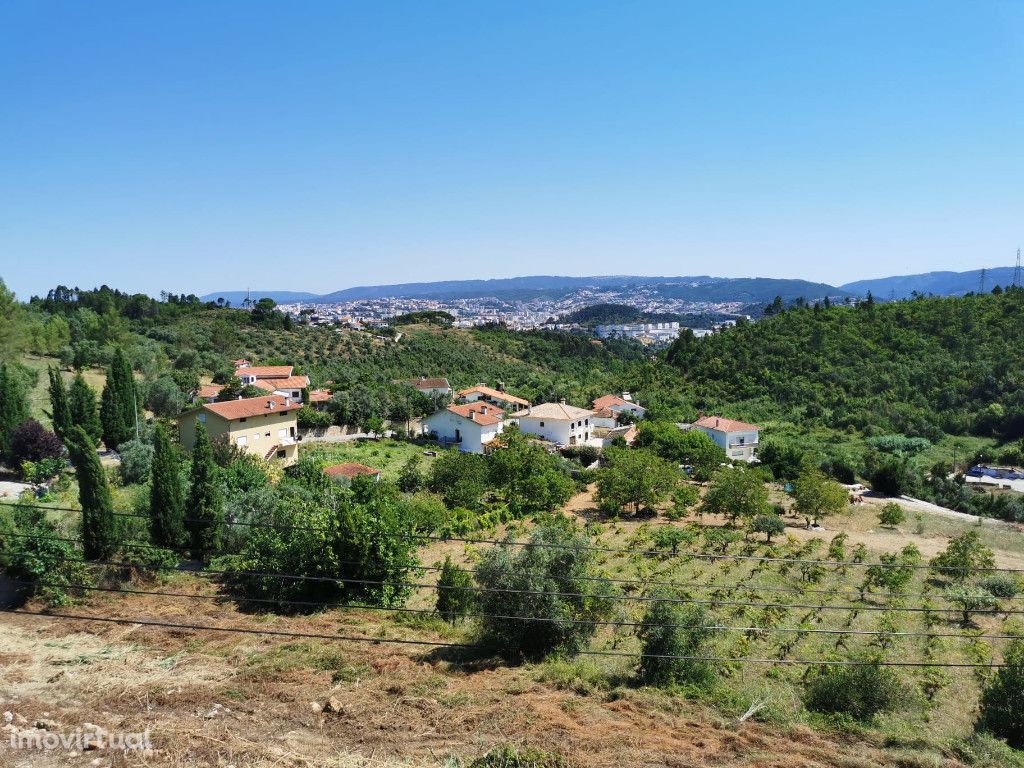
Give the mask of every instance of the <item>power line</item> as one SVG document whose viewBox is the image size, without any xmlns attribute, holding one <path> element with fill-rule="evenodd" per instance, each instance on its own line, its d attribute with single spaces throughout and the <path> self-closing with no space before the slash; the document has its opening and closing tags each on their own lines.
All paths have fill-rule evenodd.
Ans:
<svg viewBox="0 0 1024 768">
<path fill-rule="evenodd" d="M 652 627 L 748 633 L 782 633 L 897 637 L 1011 640 L 1021 638 L 1020 634 L 1001 634 L 864 630 L 808 627 L 767 627 L 724 625 L 700 625 L 623 620 L 573 619 L 482 613 L 468 613 L 459 617 L 479 619 L 484 618 L 569 625 L 627 627 Z M 334 601 L 317 601 L 265 598 L 232 598 L 227 596 L 145 590 L 52 582 L 34 582 L 30 580 L 12 579 L 13 583 L 63 589 L 201 600 L 231 600 L 235 602 L 299 606 L 314 608 L 358 611 L 362 610 L 404 613 L 438 615 L 437 610 L 402 607 L 351 604 Z M 465 590 L 459 587 L 442 588 L 454 592 Z"/>
<path fill-rule="evenodd" d="M 877 598 L 881 597 L 901 599 L 910 598 L 934 598 L 946 600 L 951 599 L 942 593 L 894 592 L 849 589 L 845 590 L 832 590 L 816 588 L 778 587 L 738 584 L 720 584 L 696 582 L 684 582 L 597 576 L 578 576 L 578 580 L 650 587 L 667 587 L 679 589 L 734 590 L 775 594 L 815 594 L 848 597 L 860 597 L 865 594 Z M 13 538 L 57 541 L 82 545 L 83 539 L 29 534 L 7 534 Z M 327 577 L 300 576 L 291 574 L 202 570 L 194 573 L 218 573 L 252 575 L 273 577 L 316 578 L 331 579 Z M 137 564 L 114 561 L 62 558 L 56 561 L 73 562 L 120 567 L 131 567 Z M 122 541 L 119 546 L 135 549 L 167 551 L 167 549 L 142 542 Z M 428 571 L 442 571 L 442 566 L 421 565 L 409 566 L 409 570 Z M 360 561 L 336 560 L 338 565 L 360 565 Z M 455 567 L 456 571 L 472 575 L 477 572 L 473 569 Z M 1024 595 L 1000 598 L 1004 600 L 1024 600 Z M 169 570 L 183 570 L 176 567 Z"/>
<path fill-rule="evenodd" d="M 857 605 L 836 605 L 808 603 L 781 603 L 735 600 L 619 595 L 598 595 L 580 592 L 568 592 L 492 587 L 468 586 L 458 589 L 476 593 L 522 594 L 550 597 L 590 598 L 615 602 L 627 602 L 712 605 L 736 607 L 765 607 L 786 609 L 841 610 L 873 612 L 906 613 L 962 613 L 961 609 L 936 607 Z M 390 586 L 415 589 L 449 589 L 436 584 L 416 583 L 387 579 L 365 579 L 346 577 L 310 576 L 306 575 L 248 571 L 206 570 L 197 573 L 235 577 L 261 577 L 303 580 L 339 585 L 354 584 L 368 586 Z M 89 561 L 65 558 L 46 558 L 52 562 L 83 562 L 132 568 L 132 564 L 107 561 Z M 1009 609 L 998 612 L 1008 615 L 1024 615 L 1024 610 Z M 177 568 L 143 567 L 143 570 L 177 571 Z M 410 570 L 415 570 L 417 566 L 410 566 Z M 245 598 L 235 598 L 244 602 Z"/>
<path fill-rule="evenodd" d="M 922 563 L 892 563 L 857 561 L 809 559 L 727 554 L 680 552 L 677 556 L 713 562 L 724 560 L 785 563 L 843 567 L 866 567 L 931 570 L 935 571 L 1024 573 L 1024 568 L 939 566 Z M 503 539 L 477 539 L 449 536 L 392 533 L 387 536 L 393 538 L 444 542 L 561 549 L 575 551 L 593 551 L 607 553 L 654 556 L 664 556 L 670 553 L 660 549 L 639 549 L 573 545 Z M 222 525 L 281 530 L 296 530 L 314 533 L 329 533 L 328 529 L 268 523 L 256 523 L 240 521 L 224 521 Z M 82 509 L 18 503 L 13 505 L 52 511 L 64 511 L 81 513 Z M 114 516 L 133 518 L 149 519 L 148 515 L 137 513 L 113 512 Z M 184 517 L 183 522 L 195 522 L 209 525 L 209 521 Z"/>
<path fill-rule="evenodd" d="M 253 635 L 368 643 L 373 644 L 394 644 L 449 648 L 479 652 L 484 651 L 499 653 L 496 649 L 461 643 L 391 638 L 377 638 L 277 630 L 217 626 L 187 623 L 180 623 L 134 618 L 129 619 L 114 617 L 25 611 L 18 609 L 0 609 L 1 612 L 53 619 L 105 622 L 110 623 L 185 630 L 239 633 Z M 763 658 L 654 654 L 636 652 L 592 650 L 580 650 L 576 655 L 635 658 L 656 658 L 708 662 L 824 666 L 876 666 L 927 668 L 931 667 L 952 668 L 999 668 L 1009 666 L 1004 663 L 932 662 L 903 662 L 880 660 L 773 659 Z"/>
</svg>

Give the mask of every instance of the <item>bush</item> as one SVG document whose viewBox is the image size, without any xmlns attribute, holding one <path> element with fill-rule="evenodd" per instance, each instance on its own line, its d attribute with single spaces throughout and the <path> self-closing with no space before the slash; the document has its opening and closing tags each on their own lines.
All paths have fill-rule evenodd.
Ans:
<svg viewBox="0 0 1024 768">
<path fill-rule="evenodd" d="M 1010 576 L 1000 574 L 996 574 L 983 579 L 980 583 L 981 587 L 994 597 L 998 598 L 1007 599 L 1015 597 L 1018 593 L 1020 589 L 1020 585 L 1016 579 Z"/>
<path fill-rule="evenodd" d="M 484 642 L 509 658 L 539 658 L 556 651 L 572 654 L 579 651 L 596 630 L 596 625 L 584 622 L 605 618 L 610 610 L 609 582 L 594 579 L 595 573 L 588 539 L 562 523 L 551 521 L 537 528 L 531 534 L 529 543 L 523 546 L 504 545 L 490 550 L 476 569 L 476 583 L 485 590 L 478 595 L 479 612 L 484 615 L 530 617 L 518 619 L 483 618 L 481 626 Z"/>
<path fill-rule="evenodd" d="M 66 464 L 64 458 L 46 458 L 37 462 L 27 461 L 23 461 L 21 467 L 22 476 L 26 483 L 40 484 L 58 476 L 64 468 Z"/>
<path fill-rule="evenodd" d="M 119 450 L 120 459 L 119 472 L 123 485 L 140 484 L 148 481 L 151 471 L 154 449 L 152 445 L 139 440 L 131 440 L 120 445 Z"/>
<path fill-rule="evenodd" d="M 997 670 L 983 691 L 981 696 L 979 717 L 976 724 L 978 730 L 988 732 L 1007 741 L 1010 746 L 1019 749 L 1024 749 L 1024 640 L 1014 640 L 1005 654 L 1005 666 Z"/>
<path fill-rule="evenodd" d="M 905 513 L 902 507 L 895 502 L 887 502 L 881 509 L 878 515 L 880 524 L 886 527 L 895 528 L 905 521 L 906 517 Z"/>
<path fill-rule="evenodd" d="M 829 714 L 845 714 L 861 721 L 869 721 L 877 714 L 895 709 L 900 705 L 903 695 L 903 685 L 893 672 L 876 661 L 848 666 L 829 666 L 822 668 L 808 680 L 804 700 L 805 706 L 811 711 Z"/>
<path fill-rule="evenodd" d="M 54 433 L 46 429 L 37 421 L 33 419 L 29 419 L 15 428 L 11 436 L 11 453 L 16 465 L 26 461 L 37 462 L 47 459 L 55 459 L 61 457 L 64 452 L 64 447 L 59 437 Z"/>
<path fill-rule="evenodd" d="M 53 523 L 48 521 L 43 510 L 36 508 L 15 507 L 10 516 L 5 516 L 5 510 L 0 510 L 0 543 L 3 553 L 0 557 L 0 566 L 12 577 L 30 582 L 30 594 L 37 596 L 51 606 L 68 605 L 78 592 L 74 585 L 91 586 L 91 580 L 88 569 L 80 560 L 82 555 L 68 542 L 63 540 Z"/>
<path fill-rule="evenodd" d="M 453 624 L 470 612 L 475 601 L 476 592 L 472 586 L 472 580 L 469 573 L 456 567 L 452 562 L 450 556 L 446 556 L 438 581 L 437 590 L 436 607 L 438 612 L 446 621 Z"/>
<path fill-rule="evenodd" d="M 658 686 L 668 686 L 680 683 L 706 685 L 714 679 L 714 669 L 709 663 L 698 658 L 665 658 L 669 656 L 678 657 L 698 657 L 708 655 L 707 646 L 713 634 L 714 621 L 703 605 L 695 604 L 682 605 L 670 602 L 652 602 L 647 612 L 638 633 L 643 649 L 640 665 L 640 677 L 646 683 Z M 667 593 L 658 593 L 657 597 L 670 598 Z"/>
</svg>

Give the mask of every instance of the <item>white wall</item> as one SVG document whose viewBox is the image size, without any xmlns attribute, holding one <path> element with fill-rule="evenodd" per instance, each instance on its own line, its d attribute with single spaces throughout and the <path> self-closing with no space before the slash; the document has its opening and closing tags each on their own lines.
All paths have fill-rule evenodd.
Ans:
<svg viewBox="0 0 1024 768">
<path fill-rule="evenodd" d="M 759 431 L 724 432 L 703 427 L 696 427 L 710 436 L 715 443 L 726 452 L 727 457 L 731 459 L 749 459 L 753 457 L 759 441 Z"/>
<path fill-rule="evenodd" d="M 423 432 L 427 434 L 436 433 L 441 442 L 454 442 L 457 438 L 461 438 L 459 449 L 466 452 L 481 453 L 484 445 L 494 439 L 503 429 L 503 422 L 484 426 L 446 410 L 442 410 L 422 420 Z"/>
<path fill-rule="evenodd" d="M 593 429 L 592 419 L 584 418 L 570 422 L 569 420 L 544 418 L 533 416 L 524 415 L 519 417 L 519 427 L 521 432 L 537 436 L 557 444 L 566 445 L 581 444 L 588 440 Z"/>
</svg>

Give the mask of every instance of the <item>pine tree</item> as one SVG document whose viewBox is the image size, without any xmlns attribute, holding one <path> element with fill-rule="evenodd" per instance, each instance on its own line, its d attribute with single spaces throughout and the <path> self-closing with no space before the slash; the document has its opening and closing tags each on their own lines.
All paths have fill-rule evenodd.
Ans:
<svg viewBox="0 0 1024 768">
<path fill-rule="evenodd" d="M 71 429 L 74 424 L 68 392 L 58 368 L 52 366 L 48 369 L 49 381 L 49 397 L 51 404 L 51 415 L 54 431 L 61 439 L 66 441 L 71 433 Z"/>
<path fill-rule="evenodd" d="M 24 385 L 6 363 L 0 363 L 0 459 L 11 460 L 11 442 L 15 429 L 29 418 L 29 413 L 27 395 Z"/>
<path fill-rule="evenodd" d="M 138 414 L 138 398 L 131 366 L 122 350 L 117 348 L 107 372 L 107 379 L 101 398 L 101 418 L 103 430 L 103 441 L 108 449 L 113 449 L 132 438 Z"/>
<path fill-rule="evenodd" d="M 196 427 L 195 443 L 192 454 L 191 483 L 187 506 L 189 521 L 187 525 L 193 559 L 205 561 L 219 549 L 223 519 L 219 489 L 216 475 L 217 471 L 212 448 L 205 427 L 201 422 L 197 422 Z"/>
<path fill-rule="evenodd" d="M 79 487 L 79 499 L 82 510 L 82 533 L 84 557 L 88 560 L 108 559 L 115 551 L 115 536 L 113 512 L 113 500 L 106 476 L 91 439 L 81 427 L 77 425 L 72 430 L 68 444 L 71 460 L 75 468 Z"/>
<path fill-rule="evenodd" d="M 180 473 L 180 464 L 176 450 L 172 444 L 163 425 L 157 424 L 154 435 L 154 453 L 151 471 L 150 502 L 150 537 L 155 545 L 175 549 L 182 545 L 185 539 L 184 522 L 184 497 Z"/>
<path fill-rule="evenodd" d="M 79 372 L 72 382 L 69 393 L 72 424 L 81 426 L 96 446 L 102 436 L 102 426 L 97 407 L 95 391 L 88 384 Z"/>
</svg>

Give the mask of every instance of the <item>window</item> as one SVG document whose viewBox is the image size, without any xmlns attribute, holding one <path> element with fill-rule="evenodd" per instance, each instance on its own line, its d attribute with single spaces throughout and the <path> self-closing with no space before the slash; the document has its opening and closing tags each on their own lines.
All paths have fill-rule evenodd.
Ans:
<svg viewBox="0 0 1024 768">
<path fill-rule="evenodd" d="M 545 426 L 545 422 L 544 421 L 540 421 L 539 424 L 540 427 L 544 427 Z"/>
<path fill-rule="evenodd" d="M 240 436 L 235 441 L 237 446 L 247 446 L 247 436 Z"/>
<path fill-rule="evenodd" d="M 243 417 L 239 419 L 240 420 L 238 421 L 243 423 L 247 421 L 247 417 Z"/>
<path fill-rule="evenodd" d="M 204 413 L 199 413 L 197 417 L 197 421 L 201 423 L 205 423 L 206 421 L 206 414 Z"/>
<path fill-rule="evenodd" d="M 584 420 L 585 425 L 589 426 L 589 418 L 588 418 Z"/>
<path fill-rule="evenodd" d="M 279 458 L 282 459 L 286 458 L 286 452 L 283 450 L 279 450 L 276 455 L 278 459 Z"/>
<path fill-rule="evenodd" d="M 288 434 L 286 428 L 282 428 L 278 430 L 278 437 L 281 438 L 285 438 Z M 269 432 L 268 435 L 269 437 Z"/>
<path fill-rule="evenodd" d="M 268 432 L 266 432 L 264 436 L 267 438 L 270 438 L 271 436 L 271 434 L 268 430 Z"/>
</svg>

